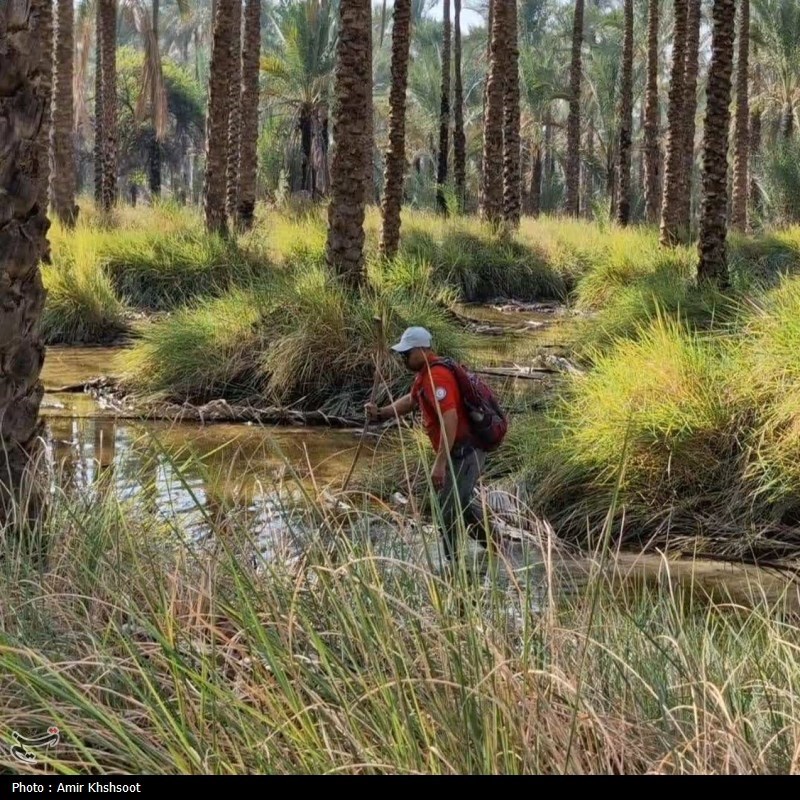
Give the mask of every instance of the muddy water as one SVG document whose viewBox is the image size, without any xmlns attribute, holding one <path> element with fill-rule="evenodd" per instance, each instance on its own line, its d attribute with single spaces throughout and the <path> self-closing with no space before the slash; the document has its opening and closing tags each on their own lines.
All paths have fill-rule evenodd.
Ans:
<svg viewBox="0 0 800 800">
<path fill-rule="evenodd" d="M 146 508 L 168 523 L 180 519 L 181 529 L 200 536 L 207 532 L 209 516 L 225 519 L 241 511 L 257 526 L 261 539 L 278 540 L 287 528 L 287 507 L 283 498 L 303 487 L 316 496 L 338 490 L 353 461 L 360 431 L 222 424 L 203 426 L 193 423 L 142 422 L 111 417 L 85 393 L 51 391 L 101 375 L 113 375 L 118 351 L 110 348 L 53 348 L 48 350 L 43 379 L 46 390 L 42 411 L 46 424 L 48 450 L 62 488 L 84 491 L 109 483 L 120 498 L 143 500 Z M 800 610 L 798 589 L 783 575 L 743 566 L 705 561 L 666 561 L 655 556 L 622 555 L 606 568 L 607 575 L 617 587 L 637 582 L 660 588 L 689 590 L 699 597 L 749 606 L 764 598 L 777 603 L 782 597 L 794 610 Z M 505 574 L 511 580 L 526 572 L 535 575 L 541 586 L 540 600 L 553 591 L 572 594 L 581 590 L 594 566 L 589 558 L 557 558 L 551 566 L 544 563 L 540 549 L 510 544 L 504 547 Z M 382 441 L 368 435 L 354 473 L 356 481 L 376 469 L 387 450 Z M 548 314 L 534 334 L 539 351 L 551 341 L 557 345 L 553 316 Z M 502 336 L 487 336 L 486 354 L 493 353 L 498 364 L 520 363 L 495 343 Z M 483 311 L 486 324 L 504 325 L 528 314 Z M 524 381 L 521 394 L 540 391 L 536 386 Z"/>
</svg>

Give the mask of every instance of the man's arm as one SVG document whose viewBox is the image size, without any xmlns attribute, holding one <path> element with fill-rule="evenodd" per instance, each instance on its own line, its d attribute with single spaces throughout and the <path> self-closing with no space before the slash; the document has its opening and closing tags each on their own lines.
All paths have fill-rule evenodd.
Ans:
<svg viewBox="0 0 800 800">
<path fill-rule="evenodd" d="M 368 416 L 372 420 L 383 420 L 390 419 L 396 416 L 403 416 L 413 411 L 415 405 L 411 394 L 409 393 L 388 406 L 379 408 L 374 404 L 368 402 L 365 406 L 365 410 Z"/>
<path fill-rule="evenodd" d="M 442 414 L 442 434 L 440 438 L 440 443 L 433 467 L 431 475 L 434 485 L 438 488 L 443 485 L 448 465 L 448 456 L 455 442 L 458 425 L 458 414 L 456 409 L 449 409 Z"/>
</svg>

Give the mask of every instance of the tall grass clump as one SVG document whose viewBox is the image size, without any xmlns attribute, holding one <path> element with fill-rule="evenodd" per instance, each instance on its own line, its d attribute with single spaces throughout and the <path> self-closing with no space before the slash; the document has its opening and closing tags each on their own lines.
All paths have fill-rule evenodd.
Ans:
<svg viewBox="0 0 800 800">
<path fill-rule="evenodd" d="M 437 291 L 431 294 L 423 286 L 410 289 L 399 280 L 392 282 L 391 273 L 379 274 L 375 282 L 355 292 L 345 288 L 325 266 L 302 265 L 274 276 L 267 289 L 237 289 L 217 301 L 190 306 L 167 319 L 154 323 L 133 350 L 129 362 L 129 384 L 135 392 L 160 392 L 174 399 L 212 399 L 212 391 L 225 398 L 247 395 L 262 402 L 290 405 L 302 410 L 320 409 L 330 413 L 359 413 L 373 383 L 377 345 L 375 318 L 384 320 L 386 340 L 400 337 L 402 330 L 413 324 L 425 325 L 432 333 L 442 353 L 463 356 L 466 337 L 449 318 Z M 388 358 L 381 365 L 382 391 L 396 394 L 411 385 L 408 375 L 400 364 Z M 209 380 L 209 372 L 215 376 L 221 369 L 226 381 Z M 226 368 L 221 362 L 228 357 L 234 363 Z M 218 320 L 220 307 L 226 310 Z"/>
<path fill-rule="evenodd" d="M 737 493 L 739 461 L 732 401 L 726 391 L 727 352 L 723 344 L 693 332 L 674 320 L 658 319 L 631 339 L 621 338 L 610 351 L 596 354 L 593 371 L 572 380 L 552 410 L 546 457 L 536 453 L 527 460 L 522 447 L 522 475 L 528 474 L 532 502 L 541 506 L 563 534 L 583 539 L 588 527 L 601 525 L 619 483 L 621 512 L 627 521 L 621 536 L 630 540 L 690 522 L 689 534 L 706 514 L 731 512 L 741 498 Z"/>
<path fill-rule="evenodd" d="M 156 322 L 144 329 L 132 348 L 122 353 L 123 387 L 133 391 L 160 398 L 201 402 L 218 397 L 237 398 L 254 395 L 260 384 L 256 364 L 263 346 L 259 324 L 267 307 L 266 288 L 234 288 L 220 298 L 206 298 L 177 310 L 167 319 Z"/>
<path fill-rule="evenodd" d="M 788 511 L 795 518 L 800 510 L 800 278 L 786 278 L 778 287 L 753 304 L 741 338 L 739 368 L 731 381 L 731 390 L 750 412 L 749 416 L 755 426 L 749 475 L 754 479 L 756 498 L 767 499 L 779 515 Z"/>
<path fill-rule="evenodd" d="M 42 279 L 47 292 L 46 302 L 42 322 L 42 332 L 47 344 L 75 344 L 108 342 L 113 341 L 128 330 L 125 305 L 119 298 L 108 276 L 101 266 L 94 244 L 88 237 L 75 235 L 68 247 L 54 249 L 51 262 L 42 266 Z M 60 236 L 59 226 L 55 225 L 56 237 Z"/>
<path fill-rule="evenodd" d="M 190 231 L 164 236 L 156 230 L 145 233 L 141 232 L 117 235 L 109 242 L 102 255 L 105 267 L 119 293 L 137 307 L 155 311 L 172 309 L 196 298 L 218 296 L 230 287 L 251 280 L 256 268 L 241 250 L 236 242 L 202 231 Z"/>
<path fill-rule="evenodd" d="M 563 277 L 547 263 L 543 253 L 534 246 L 523 242 L 512 235 L 496 233 L 478 221 L 458 218 L 444 224 L 433 215 L 414 214 L 405 219 L 401 240 L 401 254 L 407 258 L 426 261 L 432 265 L 438 281 L 457 290 L 464 301 L 481 301 L 502 297 L 526 300 L 552 299 L 566 300 L 568 289 Z"/>
<path fill-rule="evenodd" d="M 13 555 L 0 562 L 0 590 L 5 598 L 0 646 L 0 709 L 15 730 L 33 735 L 56 723 L 61 743 L 30 766 L 14 761 L 7 748 L 0 750 L 0 765 L 16 774 L 479 774 L 781 773 L 795 771 L 800 729 L 795 699 L 800 689 L 796 652 L 800 636 L 788 613 L 792 596 L 757 600 L 754 609 L 724 601 L 704 602 L 675 585 L 665 564 L 661 589 L 625 584 L 588 561 L 589 581 L 576 593 L 559 594 L 557 558 L 536 557 L 536 544 L 522 567 L 498 555 L 483 581 L 460 570 L 447 579 L 426 560 L 424 537 L 407 534 L 411 516 L 338 511 L 311 498 L 306 517 L 287 526 L 296 547 L 276 551 L 265 561 L 244 521 L 229 521 L 204 546 L 186 543 L 178 519 L 157 520 L 132 502 L 109 496 L 92 503 L 58 495 L 44 565 Z"/>
</svg>

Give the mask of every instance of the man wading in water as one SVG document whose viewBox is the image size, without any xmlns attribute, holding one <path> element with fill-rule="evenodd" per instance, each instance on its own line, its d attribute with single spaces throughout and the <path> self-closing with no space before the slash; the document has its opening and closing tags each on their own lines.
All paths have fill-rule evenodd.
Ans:
<svg viewBox="0 0 800 800">
<path fill-rule="evenodd" d="M 390 405 L 380 408 L 368 402 L 364 409 L 371 420 L 385 420 L 406 415 L 417 409 L 421 411 L 423 424 L 436 454 L 431 476 L 437 494 L 443 522 L 442 539 L 446 559 L 452 563 L 457 553 L 457 538 L 461 527 L 486 548 L 491 546 L 486 534 L 481 506 L 472 494 L 485 466 L 486 451 L 474 433 L 457 376 L 445 360 L 440 358 L 432 348 L 432 335 L 425 328 L 413 327 L 405 331 L 400 341 L 390 348 L 402 357 L 407 368 L 416 374 L 410 393 Z"/>
</svg>

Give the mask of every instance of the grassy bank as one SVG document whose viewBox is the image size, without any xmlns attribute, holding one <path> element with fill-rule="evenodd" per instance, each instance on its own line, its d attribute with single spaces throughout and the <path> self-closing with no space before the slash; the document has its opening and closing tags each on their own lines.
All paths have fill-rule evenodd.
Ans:
<svg viewBox="0 0 800 800">
<path fill-rule="evenodd" d="M 619 482 L 625 526 L 618 538 L 664 544 L 702 533 L 707 547 L 741 554 L 794 552 L 800 540 L 796 527 L 800 514 L 800 444 L 796 411 L 800 404 L 797 323 L 800 305 L 796 273 L 800 264 L 800 228 L 753 237 L 730 237 L 732 292 L 696 288 L 694 248 L 661 249 L 655 230 L 618 228 L 556 218 L 525 220 L 515 236 L 498 236 L 477 221 L 412 212 L 404 214 L 402 254 L 391 264 L 377 258 L 380 214 L 372 208 L 367 216 L 367 282 L 359 293 L 342 289 L 324 267 L 326 213 L 319 207 L 261 212 L 256 229 L 229 243 L 206 237 L 194 212 L 167 207 L 121 212 L 118 230 L 104 230 L 89 214 L 74 234 L 54 229 L 54 262 L 44 273 L 51 295 L 44 326 L 51 341 L 106 339 L 127 328 L 131 311 L 162 310 L 164 316 L 142 327 L 123 365 L 127 390 L 142 397 L 201 403 L 218 398 L 358 415 L 372 384 L 376 343 L 373 316 L 385 318 L 387 338 L 395 338 L 408 323 L 431 327 L 442 352 L 470 357 L 474 343 L 450 311 L 457 302 L 505 297 L 565 300 L 583 314 L 571 329 L 575 351 L 588 376 L 568 379 L 562 396 L 543 420 L 516 417 L 508 447 L 492 463 L 493 474 L 520 479 L 532 504 L 570 538 L 585 540 L 587 527 L 601 525 L 612 493 Z M 383 398 L 403 392 L 410 377 L 390 358 L 382 363 Z"/>
<path fill-rule="evenodd" d="M 255 545 L 244 518 L 223 514 L 208 545 L 186 547 L 178 518 L 159 519 L 112 496 L 91 502 L 59 498 L 47 529 L 48 558 L 33 563 L 7 543 L 7 556 L 0 564 L 0 590 L 5 598 L 0 633 L 1 714 L 8 728 L 33 734 L 56 723 L 62 742 L 33 767 L 11 762 L 3 748 L 0 763 L 16 772 L 167 773 L 726 773 L 795 771 L 800 732 L 796 703 L 800 680 L 795 654 L 800 640 L 780 601 L 766 598 L 752 609 L 693 600 L 668 582 L 658 591 L 612 581 L 598 568 L 580 594 L 558 594 L 555 560 L 516 574 L 514 581 L 483 584 L 463 573 L 445 582 L 414 551 L 416 536 L 408 531 L 409 518 L 386 511 L 343 513 L 315 503 L 292 527 L 306 554 L 301 560 L 279 555 L 268 563 L 251 558 Z"/>
<path fill-rule="evenodd" d="M 800 483 L 797 466 L 800 461 L 800 338 L 797 321 L 800 310 L 800 278 L 790 278 L 760 296 L 755 304 L 740 305 L 734 323 L 700 332 L 688 323 L 662 318 L 636 329 L 635 336 L 618 338 L 611 346 L 594 354 L 592 370 L 584 377 L 572 380 L 545 418 L 520 425 L 504 458 L 526 484 L 531 502 L 557 524 L 560 533 L 583 540 L 587 528 L 601 524 L 614 492 L 621 491 L 620 519 L 626 521 L 619 540 L 664 544 L 701 534 L 701 547 L 743 556 L 792 554 L 800 544 Z"/>
</svg>

